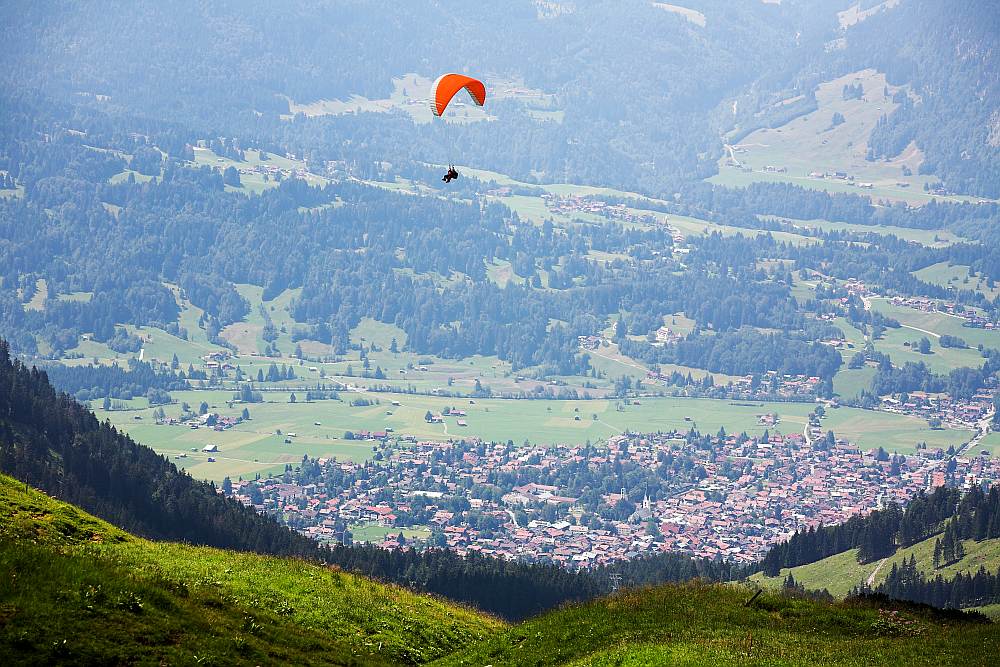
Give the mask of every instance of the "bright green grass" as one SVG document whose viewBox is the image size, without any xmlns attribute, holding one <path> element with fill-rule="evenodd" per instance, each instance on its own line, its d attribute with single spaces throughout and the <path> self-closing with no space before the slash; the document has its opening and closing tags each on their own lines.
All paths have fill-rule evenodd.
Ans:
<svg viewBox="0 0 1000 667">
<path fill-rule="evenodd" d="M 982 450 L 988 450 L 991 456 L 1000 456 L 1000 433 L 992 432 L 984 437 L 980 442 L 975 452 Z"/>
<path fill-rule="evenodd" d="M 1000 604 L 994 604 L 973 608 L 973 609 L 980 612 L 994 620 L 994 622 L 1000 620 Z"/>
<path fill-rule="evenodd" d="M 354 542 L 381 542 L 387 535 L 391 535 L 395 536 L 402 532 L 406 540 L 427 540 L 431 535 L 431 530 L 427 528 L 402 528 L 388 527 L 376 524 L 356 524 L 349 527 Z"/>
<path fill-rule="evenodd" d="M 975 348 L 980 344 L 988 348 L 1000 348 L 1000 331 L 961 326 L 964 320 L 959 317 L 939 312 L 926 312 L 903 306 L 893 305 L 888 299 L 880 298 L 872 298 L 871 302 L 874 309 L 898 321 L 905 326 L 912 327 L 911 332 L 916 336 L 925 335 L 914 330 L 921 329 L 932 332 L 938 336 L 945 335 L 952 335 L 963 339 L 970 347 Z M 982 365 L 980 360 L 976 365 Z"/>
<path fill-rule="evenodd" d="M 843 334 L 848 346 L 841 350 L 841 355 L 844 362 L 844 366 L 841 371 L 848 370 L 846 367 L 852 357 L 858 352 L 864 350 L 866 343 L 866 338 L 862 334 L 860 330 L 856 328 L 844 317 L 838 317 L 834 319 L 833 323 Z"/>
<path fill-rule="evenodd" d="M 902 453 L 913 453 L 917 443 L 926 442 L 928 446 L 946 448 L 966 442 L 973 436 L 972 431 L 963 429 L 931 430 L 924 420 L 916 417 L 873 411 L 848 408 L 840 408 L 833 410 L 828 410 L 822 424 L 824 430 L 831 429 L 839 436 L 856 443 L 863 449 L 883 447 L 887 450 Z"/>
<path fill-rule="evenodd" d="M 834 377 L 833 384 L 834 392 L 843 398 L 848 399 L 856 397 L 860 394 L 862 390 L 870 390 L 872 381 L 876 374 L 876 369 L 868 366 L 857 369 L 842 368 Z"/>
<path fill-rule="evenodd" d="M 857 548 L 812 563 L 792 568 L 783 568 L 777 577 L 767 577 L 759 573 L 750 578 L 754 581 L 771 586 L 780 586 L 790 571 L 798 583 L 811 590 L 827 590 L 836 597 L 843 598 L 852 590 L 871 579 L 871 584 L 875 586 L 884 581 L 894 565 L 900 565 L 915 555 L 919 570 L 929 577 L 939 575 L 948 580 L 960 573 L 973 575 L 982 566 L 992 573 L 1000 569 L 1000 539 L 985 540 L 981 542 L 966 539 L 963 543 L 967 555 L 957 562 L 935 569 L 933 565 L 933 550 L 937 535 L 911 546 L 900 549 L 880 567 L 872 578 L 879 562 L 859 564 L 857 560 Z"/>
<path fill-rule="evenodd" d="M 946 374 L 954 368 L 967 367 L 980 367 L 983 362 L 981 355 L 976 349 L 942 348 L 935 336 L 908 327 L 886 328 L 882 338 L 873 342 L 877 350 L 890 355 L 893 364 L 899 366 L 909 361 L 925 363 L 932 372 Z M 915 344 L 925 337 L 931 342 L 931 354 L 920 354 Z"/>
<path fill-rule="evenodd" d="M 995 286 L 990 288 L 981 274 L 974 274 L 970 278 L 969 273 L 970 267 L 965 265 L 951 265 L 947 262 L 941 262 L 913 272 L 915 276 L 921 280 L 944 287 L 953 287 L 959 290 L 967 290 L 978 291 L 991 300 L 1000 296 L 1000 287 Z"/>
<path fill-rule="evenodd" d="M 144 540 L 127 534 L 67 504 L 59 502 L 0 475 L 0 590 L 0 649 L 8 664 L 303 664 L 414 664 L 441 656 L 505 627 L 495 619 L 401 589 L 301 561 Z"/>
<path fill-rule="evenodd" d="M 553 665 L 894 665 L 987 664 L 983 647 L 995 645 L 1000 635 L 996 625 L 942 619 L 930 612 L 891 603 L 881 606 L 899 610 L 903 617 L 914 620 L 919 632 L 877 633 L 879 607 L 872 603 L 820 603 L 765 593 L 749 608 L 743 606 L 753 592 L 746 587 L 694 584 L 622 592 L 608 598 L 548 613 L 496 634 L 470 648 L 441 659 L 438 665 L 507 665 L 530 666 Z"/>
<path fill-rule="evenodd" d="M 766 577 L 761 572 L 750 577 L 753 582 L 772 587 L 780 587 L 790 571 L 795 580 L 810 590 L 826 590 L 832 595 L 838 598 L 844 598 L 856 587 L 867 580 L 877 566 L 878 562 L 860 564 L 857 560 L 857 549 L 852 549 L 816 562 L 791 568 L 783 568 L 777 577 Z"/>
</svg>

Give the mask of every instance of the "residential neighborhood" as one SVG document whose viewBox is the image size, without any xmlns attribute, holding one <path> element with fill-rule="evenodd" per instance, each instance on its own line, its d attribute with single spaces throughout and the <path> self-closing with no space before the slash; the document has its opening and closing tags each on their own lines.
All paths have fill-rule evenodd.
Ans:
<svg viewBox="0 0 1000 667">
<path fill-rule="evenodd" d="M 278 478 L 232 481 L 230 495 L 313 537 L 330 542 L 344 541 L 352 527 L 373 525 L 383 528 L 380 545 L 389 549 L 414 546 L 413 540 L 403 537 L 403 529 L 420 528 L 431 532 L 415 545 L 447 547 L 463 554 L 475 552 L 513 559 L 559 563 L 573 567 L 588 567 L 659 552 L 676 551 L 710 559 L 723 558 L 746 564 L 762 557 L 769 547 L 799 529 L 839 523 L 894 502 L 904 506 L 915 495 L 946 484 L 967 487 L 1000 481 L 1000 460 L 975 452 L 952 455 L 934 447 L 903 456 L 879 450 L 866 451 L 829 433 L 806 440 L 803 434 L 754 436 L 671 432 L 614 436 L 602 447 L 525 447 L 474 440 L 407 443 L 405 449 L 386 439 L 373 462 L 355 463 L 332 459 L 308 460 Z"/>
</svg>

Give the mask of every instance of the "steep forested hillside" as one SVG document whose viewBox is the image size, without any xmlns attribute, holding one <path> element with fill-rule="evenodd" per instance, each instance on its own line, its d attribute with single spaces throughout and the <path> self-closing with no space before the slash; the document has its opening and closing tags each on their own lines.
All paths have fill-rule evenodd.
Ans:
<svg viewBox="0 0 1000 667">
<path fill-rule="evenodd" d="M 210 484 L 192 479 L 152 450 L 115 431 L 108 423 L 101 424 L 93 414 L 67 395 L 56 392 L 49 384 L 45 374 L 11 359 L 7 342 L 0 340 L 0 470 L 77 505 L 125 529 L 150 537 L 179 540 L 239 550 L 253 550 L 263 553 L 319 557 L 321 551 L 315 543 L 222 496 Z"/>
</svg>

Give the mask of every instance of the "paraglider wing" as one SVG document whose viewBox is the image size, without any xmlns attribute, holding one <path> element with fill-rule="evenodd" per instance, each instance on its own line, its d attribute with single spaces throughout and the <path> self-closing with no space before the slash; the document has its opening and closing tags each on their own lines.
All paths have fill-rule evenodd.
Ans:
<svg viewBox="0 0 1000 667">
<path fill-rule="evenodd" d="M 458 92 L 463 89 L 467 90 L 475 103 L 479 106 L 484 106 L 486 97 L 486 88 L 482 81 L 461 74 L 449 73 L 438 78 L 433 85 L 431 101 L 431 109 L 435 116 L 442 116 L 449 103 Z"/>
</svg>

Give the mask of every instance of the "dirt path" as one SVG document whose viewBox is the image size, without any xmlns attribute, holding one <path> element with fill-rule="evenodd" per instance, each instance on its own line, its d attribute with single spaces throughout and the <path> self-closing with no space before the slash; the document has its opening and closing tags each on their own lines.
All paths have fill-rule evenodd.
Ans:
<svg viewBox="0 0 1000 667">
<path fill-rule="evenodd" d="M 901 327 L 906 328 L 917 331 L 936 338 L 940 338 L 940 334 L 935 333 L 931 331 L 923 329 L 909 325 L 902 324 Z"/>
<path fill-rule="evenodd" d="M 645 373 L 649 373 L 649 369 L 633 362 L 603 354 L 597 350 L 592 350 L 580 347 L 588 353 L 622 365 L 632 367 Z"/>
<path fill-rule="evenodd" d="M 884 558 L 880 560 L 876 567 L 869 576 L 866 581 L 866 585 L 869 587 L 873 586 L 875 578 L 880 570 L 883 566 L 888 560 L 888 558 Z"/>
</svg>

